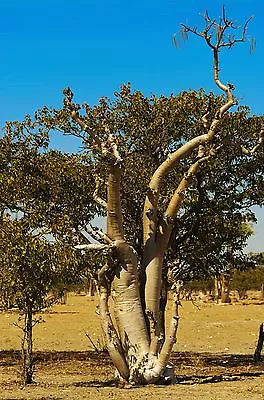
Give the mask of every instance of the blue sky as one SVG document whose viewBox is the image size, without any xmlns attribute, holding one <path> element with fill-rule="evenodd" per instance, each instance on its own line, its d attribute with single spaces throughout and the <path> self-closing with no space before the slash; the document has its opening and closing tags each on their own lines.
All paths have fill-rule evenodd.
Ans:
<svg viewBox="0 0 264 400">
<path fill-rule="evenodd" d="M 134 0 L 129 2 L 122 0 L 10 0 L 1 2 L 0 7 L 1 20 L 0 35 L 2 59 L 0 65 L 0 123 L 2 127 L 5 120 L 22 119 L 25 114 L 45 105 L 57 107 L 61 105 L 63 87 L 70 86 L 74 92 L 78 101 L 93 104 L 103 95 L 111 97 L 121 84 L 130 81 L 134 89 L 139 89 L 147 95 L 153 93 L 167 95 L 191 88 L 196 89 L 203 87 L 207 90 L 215 90 L 211 72 L 211 53 L 199 39 L 192 37 L 177 50 L 172 44 L 172 35 L 179 30 L 180 22 L 196 25 L 202 21 L 198 15 L 208 9 L 210 15 L 218 17 L 221 13 L 222 1 L 193 0 L 182 2 L 175 0 Z M 263 31 L 264 27 L 264 3 L 260 0 L 225 0 L 227 15 L 242 24 L 251 14 L 255 17 L 249 27 L 249 36 L 257 38 L 257 50 L 250 56 L 248 44 L 244 44 L 233 50 L 224 52 L 221 60 L 222 78 L 235 84 L 240 103 L 249 105 L 254 113 L 262 114 L 263 94 L 264 90 L 263 77 L 264 51 Z M 250 245 L 250 250 L 264 250 L 262 235 L 264 231 L 264 211 L 257 211 L 261 220 L 256 229 L 256 235 Z M 77 148 L 76 138 L 56 138 L 55 145 L 69 151 Z"/>
</svg>

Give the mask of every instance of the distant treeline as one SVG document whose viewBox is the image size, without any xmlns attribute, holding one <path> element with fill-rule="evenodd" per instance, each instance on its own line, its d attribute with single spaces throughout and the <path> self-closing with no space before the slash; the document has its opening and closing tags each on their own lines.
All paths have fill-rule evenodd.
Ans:
<svg viewBox="0 0 264 400">
<path fill-rule="evenodd" d="M 229 282 L 228 286 L 230 291 L 237 291 L 241 299 L 244 296 L 246 291 L 251 290 L 262 291 L 263 293 L 264 287 L 264 265 L 261 261 L 261 264 L 257 267 L 248 269 L 244 271 L 242 270 L 236 270 L 236 269 L 229 271 Z M 216 286 L 215 280 L 216 282 L 217 277 L 212 277 L 207 279 L 201 280 L 193 280 L 189 282 L 184 285 L 186 291 L 191 291 L 196 292 L 201 291 L 205 293 L 210 293 L 214 294 Z"/>
</svg>

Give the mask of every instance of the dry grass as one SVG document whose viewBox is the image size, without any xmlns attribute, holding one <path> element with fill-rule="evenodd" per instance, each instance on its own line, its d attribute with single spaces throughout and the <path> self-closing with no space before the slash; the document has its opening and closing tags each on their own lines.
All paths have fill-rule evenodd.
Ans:
<svg viewBox="0 0 264 400">
<path fill-rule="evenodd" d="M 143 388 L 134 388 L 128 391 L 116 388 L 114 382 L 114 372 L 107 354 L 95 352 L 92 345 L 85 335 L 86 331 L 98 347 L 97 340 L 101 341 L 101 333 L 99 319 L 96 313 L 97 300 L 92 300 L 84 296 L 71 295 L 67 305 L 58 305 L 52 308 L 51 312 L 44 313 L 45 323 L 35 326 L 35 339 L 34 344 L 36 355 L 35 385 L 24 387 L 20 385 L 19 370 L 19 330 L 11 324 L 17 321 L 17 313 L 0 313 L 0 335 L 1 339 L 0 368 L 0 399 L 40 400 L 49 399 L 91 399 L 96 400 L 108 398 L 117 399 L 151 399 L 213 399 L 222 400 L 228 398 L 237 400 L 246 399 L 264 399 L 264 362 L 257 365 L 252 364 L 252 357 L 257 339 L 259 325 L 264 320 L 264 305 L 246 305 L 238 304 L 225 306 L 209 304 L 200 304 L 200 310 L 190 302 L 183 302 L 178 340 L 173 357 L 179 384 L 164 387 L 151 385 Z"/>
</svg>

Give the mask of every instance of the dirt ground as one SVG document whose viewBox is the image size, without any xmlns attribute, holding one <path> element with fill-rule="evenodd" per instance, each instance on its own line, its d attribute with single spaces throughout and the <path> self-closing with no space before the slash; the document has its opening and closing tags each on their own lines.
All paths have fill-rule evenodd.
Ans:
<svg viewBox="0 0 264 400">
<path fill-rule="evenodd" d="M 264 361 L 254 365 L 252 358 L 258 337 L 259 324 L 264 320 L 264 305 L 257 302 L 245 305 L 238 303 L 231 305 L 220 305 L 199 303 L 199 308 L 190 302 L 183 301 L 181 309 L 181 317 L 177 343 L 172 356 L 172 361 L 176 367 L 177 384 L 166 386 L 150 385 L 146 387 L 123 389 L 116 387 L 113 367 L 106 353 L 101 350 L 104 346 L 101 334 L 99 319 L 96 313 L 97 307 L 97 299 L 92 300 L 84 296 L 70 295 L 66 305 L 57 305 L 43 315 L 45 321 L 34 328 L 34 344 L 36 361 L 35 368 L 35 385 L 22 386 L 19 374 L 20 362 L 19 350 L 20 342 L 20 330 L 12 324 L 19 320 L 16 312 L 0 312 L 0 399 L 40 400 L 51 399 L 91 399 L 95 400 L 106 399 L 141 399 L 175 399 L 188 400 L 192 399 L 221 400 L 264 399 Z M 87 333 L 100 352 L 96 352 L 91 342 L 87 337 Z"/>
</svg>

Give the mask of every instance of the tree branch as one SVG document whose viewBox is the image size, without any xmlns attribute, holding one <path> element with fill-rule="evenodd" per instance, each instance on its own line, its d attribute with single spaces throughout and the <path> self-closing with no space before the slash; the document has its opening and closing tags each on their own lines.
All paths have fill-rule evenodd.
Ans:
<svg viewBox="0 0 264 400">
<path fill-rule="evenodd" d="M 161 230 L 160 234 L 162 237 L 162 246 L 164 252 L 168 245 L 170 237 L 174 224 L 174 220 L 184 200 L 185 194 L 191 182 L 196 175 L 199 169 L 200 165 L 209 159 L 210 155 L 204 157 L 204 149 L 200 147 L 199 152 L 199 159 L 191 166 L 186 174 L 181 181 L 170 201 L 168 206 L 164 214 L 163 218 L 163 222 L 161 225 Z"/>
<path fill-rule="evenodd" d="M 113 240 L 111 240 L 109 236 L 107 234 L 97 227 L 94 227 L 90 224 L 92 231 L 88 231 L 88 233 L 93 232 L 95 237 L 99 237 L 96 240 L 100 239 L 104 241 L 104 242 L 109 244 L 113 244 Z"/>
<path fill-rule="evenodd" d="M 262 122 L 261 127 L 259 134 L 259 137 L 257 143 L 252 149 L 248 149 L 244 146 L 238 143 L 235 143 L 228 141 L 228 143 L 238 148 L 242 151 L 242 153 L 249 156 L 254 155 L 255 155 L 260 148 L 264 145 L 264 122 Z"/>
<path fill-rule="evenodd" d="M 178 281 L 174 284 L 173 289 L 174 293 L 173 297 L 172 316 L 168 334 L 167 335 L 163 346 L 159 356 L 157 360 L 157 366 L 153 368 L 159 367 L 161 370 L 165 369 L 168 363 L 171 353 L 173 346 L 176 342 L 176 336 L 179 324 L 179 307 L 181 306 L 180 297 L 181 289 L 183 285 L 183 281 Z"/>
<path fill-rule="evenodd" d="M 264 142 L 264 123 L 262 123 L 261 129 L 259 134 L 259 138 L 258 142 L 250 152 L 251 155 L 255 154 L 259 149 L 260 148 L 263 146 Z"/>
<path fill-rule="evenodd" d="M 100 184 L 102 181 L 103 180 L 98 177 L 96 177 L 96 186 L 95 190 L 93 194 L 93 197 L 97 204 L 101 205 L 103 208 L 107 209 L 107 202 L 101 198 L 98 194 L 100 189 Z"/>
<path fill-rule="evenodd" d="M 86 244 L 78 245 L 74 246 L 75 249 L 80 250 L 85 250 L 89 251 L 93 250 L 97 251 L 101 251 L 109 248 L 109 245 L 104 244 L 90 243 L 91 244 Z"/>
<path fill-rule="evenodd" d="M 171 321 L 169 331 L 161 350 L 160 354 L 156 360 L 154 361 L 154 365 L 150 368 L 146 370 L 145 375 L 145 379 L 149 382 L 154 382 L 158 379 L 164 374 L 165 378 L 172 379 L 172 374 L 170 370 L 169 376 L 166 376 L 166 371 L 173 346 L 176 342 L 176 336 L 178 328 L 179 322 L 179 306 L 181 305 L 180 300 L 180 293 L 182 285 L 182 281 L 177 281 L 174 287 L 174 299 L 173 304 Z"/>
</svg>

